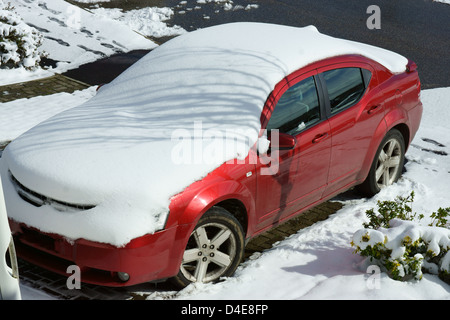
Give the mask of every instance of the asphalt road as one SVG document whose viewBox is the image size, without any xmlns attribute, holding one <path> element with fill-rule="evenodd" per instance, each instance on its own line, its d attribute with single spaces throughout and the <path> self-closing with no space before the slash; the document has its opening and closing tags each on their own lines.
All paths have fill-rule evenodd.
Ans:
<svg viewBox="0 0 450 320">
<path fill-rule="evenodd" d="M 334 36 L 371 44 L 397 52 L 414 61 L 418 64 L 422 88 L 450 87 L 450 5 L 426 0 L 386 0 L 382 1 L 362 0 L 233 0 L 234 5 L 260 4 L 257 9 L 246 10 L 224 11 L 221 4 L 197 4 L 195 0 L 188 0 L 186 5 L 179 5 L 182 0 L 129 0 L 125 2 L 121 0 L 113 0 L 102 5 L 108 7 L 121 7 L 125 10 L 151 6 L 168 6 L 174 8 L 175 14 L 172 20 L 167 23 L 171 25 L 176 24 L 189 31 L 213 25 L 239 21 L 250 21 L 272 23 L 294 26 L 316 25 L 320 32 Z M 108 82 L 146 53 L 141 51 L 114 57 L 85 66 L 67 75 L 92 84 Z M 366 24 L 372 13 L 367 14 L 367 8 L 375 3 L 380 9 L 380 29 L 369 29 Z M 188 11 L 184 9 L 200 5 L 202 9 Z"/>
</svg>

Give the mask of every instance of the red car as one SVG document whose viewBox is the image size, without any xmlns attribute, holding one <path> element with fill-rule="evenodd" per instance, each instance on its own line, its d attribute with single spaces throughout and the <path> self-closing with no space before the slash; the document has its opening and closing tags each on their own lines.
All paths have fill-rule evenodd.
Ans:
<svg viewBox="0 0 450 320">
<path fill-rule="evenodd" d="M 123 286 L 171 278 L 182 287 L 194 282 L 212 282 L 232 275 L 242 259 L 247 240 L 355 186 L 369 196 L 394 183 L 401 174 L 406 151 L 418 129 L 421 118 L 420 83 L 416 65 L 402 56 L 386 50 L 321 34 L 313 27 L 298 28 L 258 23 L 234 23 L 199 30 L 178 37 L 155 49 L 112 82 L 100 88 L 96 96 L 86 103 L 63 112 L 37 126 L 11 143 L 2 154 L 1 170 L 10 222 L 19 256 L 47 268 L 66 275 L 67 265 L 76 264 L 81 268 L 81 281 L 110 286 Z"/>
</svg>

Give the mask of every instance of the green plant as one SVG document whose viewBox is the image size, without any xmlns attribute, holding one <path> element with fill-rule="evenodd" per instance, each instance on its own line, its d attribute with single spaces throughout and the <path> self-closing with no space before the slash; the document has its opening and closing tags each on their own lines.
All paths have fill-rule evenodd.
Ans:
<svg viewBox="0 0 450 320">
<path fill-rule="evenodd" d="M 37 49 L 41 46 L 43 37 L 36 29 L 29 26 L 14 11 L 14 7 L 9 3 L 2 6 L 0 2 L 0 68 L 13 68 L 22 67 L 26 69 L 31 70 L 39 66 L 40 58 L 46 55 L 45 54 Z"/>
<path fill-rule="evenodd" d="M 412 205 L 414 198 L 414 191 L 406 197 L 398 197 L 393 201 L 377 201 L 378 210 L 370 209 L 365 212 L 370 221 L 363 224 L 364 229 L 359 230 L 354 234 L 351 244 L 356 248 L 355 253 L 368 257 L 382 267 L 391 278 L 404 281 L 411 279 L 421 280 L 423 271 L 438 274 L 443 281 L 450 282 L 450 231 L 448 227 L 448 218 L 450 214 L 450 208 L 440 208 L 431 214 L 432 221 L 427 227 L 418 223 L 425 215 L 412 212 Z"/>
<path fill-rule="evenodd" d="M 434 220 L 428 225 L 432 226 L 441 227 L 449 227 L 449 223 L 447 219 L 449 218 L 450 214 L 450 207 L 446 207 L 448 208 L 440 208 L 435 212 L 434 212 L 429 216 Z"/>
<path fill-rule="evenodd" d="M 366 228 L 378 229 L 380 227 L 389 228 L 389 223 L 392 219 L 396 218 L 404 220 L 413 220 L 418 218 L 419 220 L 423 218 L 422 214 L 418 215 L 412 211 L 412 204 L 414 200 L 415 193 L 412 191 L 409 196 L 405 197 L 398 196 L 394 201 L 377 201 L 378 210 L 378 214 L 372 209 L 366 210 L 366 215 L 369 219 L 369 223 L 365 223 L 362 225 Z"/>
</svg>

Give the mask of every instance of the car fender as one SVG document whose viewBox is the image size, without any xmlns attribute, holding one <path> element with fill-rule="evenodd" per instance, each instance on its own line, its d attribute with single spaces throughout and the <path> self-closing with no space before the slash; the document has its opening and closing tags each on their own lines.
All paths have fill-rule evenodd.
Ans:
<svg viewBox="0 0 450 320">
<path fill-rule="evenodd" d="M 204 213 L 206 213 L 212 206 L 216 205 L 225 200 L 238 200 L 243 204 L 247 212 L 248 218 L 250 212 L 254 211 L 254 197 L 246 185 L 234 180 L 223 180 L 208 186 L 200 191 L 187 202 L 184 212 L 180 216 L 178 220 L 178 224 L 189 224 L 193 223 L 194 227 Z"/>
<path fill-rule="evenodd" d="M 408 131 L 409 129 L 409 122 L 408 113 L 402 108 L 397 108 L 389 110 L 386 114 L 385 119 L 387 128 L 387 132 L 398 125 L 402 124 L 406 124 L 408 127 Z M 406 146 L 409 142 L 410 141 L 405 141 Z"/>
<path fill-rule="evenodd" d="M 363 165 L 359 174 L 357 177 L 357 181 L 360 182 L 364 181 L 368 175 L 377 150 L 382 140 L 387 133 L 388 132 L 387 128 L 388 128 L 384 118 L 378 125 L 376 129 L 367 152 L 366 156 L 364 160 Z"/>
<path fill-rule="evenodd" d="M 250 213 L 254 211 L 254 199 L 250 190 L 243 184 L 233 180 L 223 180 L 209 186 L 198 192 L 188 200 L 184 199 L 182 200 L 186 205 L 178 217 L 176 222 L 179 226 L 176 238 L 176 243 L 172 248 L 171 259 L 178 268 L 182 260 L 184 249 L 190 236 L 201 217 L 212 207 L 226 200 L 239 200 L 246 208 L 248 220 L 255 216 Z"/>
</svg>

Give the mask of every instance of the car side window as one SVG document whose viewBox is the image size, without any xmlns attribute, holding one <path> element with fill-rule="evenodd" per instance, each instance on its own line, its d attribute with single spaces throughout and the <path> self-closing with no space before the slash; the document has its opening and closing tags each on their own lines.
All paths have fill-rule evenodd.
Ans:
<svg viewBox="0 0 450 320">
<path fill-rule="evenodd" d="M 267 130 L 278 129 L 280 132 L 294 135 L 316 123 L 320 120 L 320 109 L 318 96 L 314 77 L 309 77 L 290 87 L 280 98 L 273 111 L 267 126 Z"/>
<path fill-rule="evenodd" d="M 365 90 L 365 78 L 367 84 L 367 79 L 368 75 L 363 75 L 363 74 L 360 68 L 340 68 L 323 72 L 323 77 L 325 81 L 328 93 L 329 101 L 330 99 L 331 114 L 335 114 L 340 111 L 356 103 L 362 96 Z"/>
</svg>

